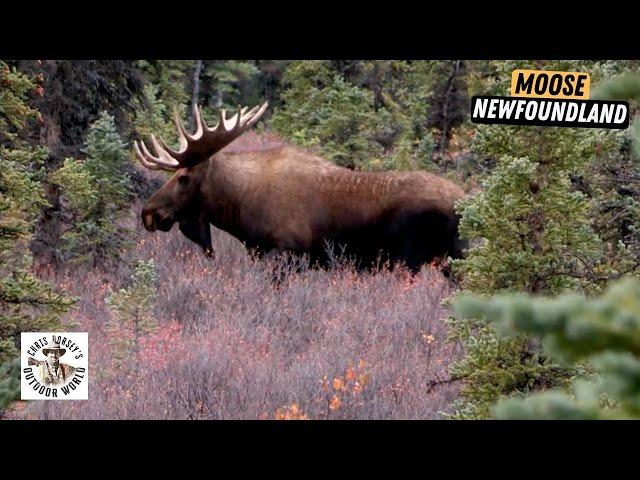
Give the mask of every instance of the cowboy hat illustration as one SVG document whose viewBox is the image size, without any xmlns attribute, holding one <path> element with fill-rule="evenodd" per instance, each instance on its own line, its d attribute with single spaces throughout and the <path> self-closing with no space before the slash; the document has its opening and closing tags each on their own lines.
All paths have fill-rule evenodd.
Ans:
<svg viewBox="0 0 640 480">
<path fill-rule="evenodd" d="M 66 349 L 60 347 L 60 343 L 58 342 L 53 342 L 52 346 L 43 348 L 42 353 L 46 356 L 48 356 L 50 351 L 51 352 L 58 351 L 60 357 L 64 355 L 66 353 Z"/>
</svg>

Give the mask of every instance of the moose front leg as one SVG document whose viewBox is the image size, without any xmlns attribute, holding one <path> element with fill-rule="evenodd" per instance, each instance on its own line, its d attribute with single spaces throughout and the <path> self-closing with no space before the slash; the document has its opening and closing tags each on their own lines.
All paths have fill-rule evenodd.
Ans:
<svg viewBox="0 0 640 480">
<path fill-rule="evenodd" d="M 214 253 L 211 242 L 211 237 L 210 226 L 208 222 L 201 220 L 186 220 L 179 223 L 179 230 L 189 239 L 201 246 L 205 255 L 210 258 L 214 258 Z"/>
</svg>

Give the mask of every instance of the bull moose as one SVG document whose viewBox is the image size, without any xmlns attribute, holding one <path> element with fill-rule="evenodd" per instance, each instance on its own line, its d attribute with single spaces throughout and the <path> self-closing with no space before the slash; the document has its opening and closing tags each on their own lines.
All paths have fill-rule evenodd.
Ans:
<svg viewBox="0 0 640 480">
<path fill-rule="evenodd" d="M 453 204 L 463 196 L 463 191 L 452 182 L 422 171 L 404 172 L 371 172 L 353 171 L 292 146 L 286 146 L 250 152 L 220 152 L 223 148 L 255 124 L 267 109 L 266 103 L 248 110 L 242 107 L 229 119 L 221 109 L 217 125 L 210 129 L 203 120 L 201 107 L 194 107 L 195 133 L 187 133 L 176 112 L 175 118 L 180 144 L 177 150 L 168 147 L 162 139 L 150 136 L 155 155 L 151 153 L 143 141 L 134 142 L 135 152 L 141 163 L 149 169 L 175 171 L 174 175 L 148 200 L 141 213 L 143 224 L 148 231 L 169 231 L 176 222 L 185 236 L 202 247 L 206 255 L 213 256 L 210 224 L 233 235 L 260 257 L 270 252 L 285 251 L 308 254 L 313 263 L 326 265 L 332 253 L 329 248 L 341 248 L 343 253 L 356 259 L 359 265 L 373 265 L 386 260 L 392 265 L 403 261 L 411 271 L 417 272 L 422 264 L 447 255 L 457 258 L 461 256 L 462 244 L 458 235 L 458 218 Z"/>
</svg>

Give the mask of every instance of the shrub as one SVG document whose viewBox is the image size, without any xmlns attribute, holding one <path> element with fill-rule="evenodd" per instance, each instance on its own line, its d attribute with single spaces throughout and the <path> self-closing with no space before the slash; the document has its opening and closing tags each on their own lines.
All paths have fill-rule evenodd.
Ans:
<svg viewBox="0 0 640 480">
<path fill-rule="evenodd" d="M 29 78 L 0 61 L 0 141 L 4 142 L 0 147 L 0 255 L 0 410 L 4 409 L 13 399 L 19 397 L 19 370 L 18 349 L 20 333 L 25 331 L 50 330 L 58 327 L 60 316 L 71 308 L 73 300 L 55 291 L 53 286 L 36 278 L 31 271 L 32 257 L 29 246 L 41 209 L 47 205 L 43 185 L 43 169 L 47 151 L 42 148 L 28 148 L 20 141 L 19 134 L 29 120 L 37 117 L 38 113 L 27 104 L 28 92 L 39 88 Z"/>
<path fill-rule="evenodd" d="M 556 419 L 640 419 L 640 279 L 627 278 L 612 285 L 600 298 L 591 299 L 575 294 L 568 294 L 555 298 L 533 298 L 522 295 L 499 295 L 490 300 L 464 296 L 457 301 L 456 310 L 465 317 L 491 322 L 501 337 L 511 337 L 526 334 L 540 338 L 544 349 L 567 365 L 585 361 L 595 369 L 596 379 L 582 377 L 574 379 L 572 393 L 554 389 L 523 399 L 516 395 L 499 403 L 495 410 L 496 418 L 511 419 L 533 418 Z"/>
<path fill-rule="evenodd" d="M 117 220 L 122 210 L 127 207 L 131 197 L 131 181 L 125 169 L 128 161 L 125 145 L 117 131 L 113 117 L 103 112 L 95 123 L 91 126 L 84 151 L 88 157 L 83 161 L 71 159 L 66 159 L 62 167 L 51 175 L 51 182 L 61 188 L 63 197 L 62 202 L 66 204 L 70 226 L 62 235 L 60 253 L 62 258 L 76 263 L 89 262 L 94 266 L 110 258 L 119 258 L 120 252 L 130 244 L 131 232 L 119 226 Z"/>
<path fill-rule="evenodd" d="M 140 345 L 142 337 L 154 331 L 157 326 L 157 322 L 152 312 L 157 288 L 157 278 L 153 260 L 136 262 L 131 278 L 131 285 L 110 294 L 107 299 L 107 306 L 116 314 L 107 325 L 106 330 L 110 335 L 110 343 L 113 347 L 116 360 L 120 362 L 132 353 L 136 366 L 140 361 Z"/>
</svg>

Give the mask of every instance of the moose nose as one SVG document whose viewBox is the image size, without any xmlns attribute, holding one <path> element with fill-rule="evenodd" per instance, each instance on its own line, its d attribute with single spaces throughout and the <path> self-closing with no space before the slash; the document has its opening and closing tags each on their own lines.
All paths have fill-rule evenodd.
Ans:
<svg viewBox="0 0 640 480">
<path fill-rule="evenodd" d="M 142 213 L 142 219 L 144 226 L 148 231 L 152 232 L 156 229 L 155 225 L 153 212 L 149 210 L 143 210 Z"/>
</svg>

